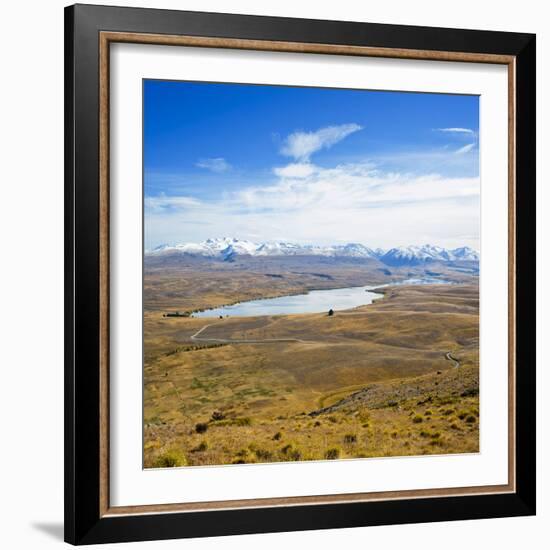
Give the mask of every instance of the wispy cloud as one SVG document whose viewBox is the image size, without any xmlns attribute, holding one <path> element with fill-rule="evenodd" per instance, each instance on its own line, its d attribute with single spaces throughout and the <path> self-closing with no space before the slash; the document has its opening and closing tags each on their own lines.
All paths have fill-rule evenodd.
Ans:
<svg viewBox="0 0 550 550">
<path fill-rule="evenodd" d="M 464 146 L 455 151 L 455 154 L 465 154 L 469 152 L 475 147 L 475 143 L 471 143 Z"/>
<path fill-rule="evenodd" d="M 184 197 L 157 197 L 153 203 L 156 209 L 148 212 L 146 228 L 148 244 L 200 240 L 213 235 L 229 234 L 251 239 L 251 231 L 261 235 L 261 240 L 276 240 L 283 229 L 294 241 L 321 243 L 357 241 L 383 247 L 395 245 L 395 235 L 406 235 L 409 242 L 418 244 L 428 242 L 444 246 L 479 245 L 477 238 L 480 187 L 478 177 L 464 177 L 450 178 L 434 174 L 418 176 L 405 173 L 380 171 L 368 163 L 344 164 L 329 168 L 297 163 L 281 168 L 275 180 L 266 185 L 250 185 L 207 201 L 190 201 Z M 208 234 L 197 224 L 202 220 L 209 220 Z M 474 235 L 465 242 L 462 235 Z M 392 231 L 381 231 L 381 228 L 390 226 Z"/>
<path fill-rule="evenodd" d="M 436 129 L 437 131 L 442 132 L 448 133 L 463 134 L 474 135 L 475 133 L 472 129 L 459 127 L 449 127 L 447 128 L 440 128 Z"/>
<path fill-rule="evenodd" d="M 313 164 L 309 163 L 292 163 L 282 167 L 277 167 L 272 170 L 278 177 L 285 178 L 305 178 L 311 176 L 315 172 L 317 168 Z"/>
<path fill-rule="evenodd" d="M 280 152 L 286 156 L 292 157 L 296 160 L 302 163 L 307 162 L 312 154 L 324 148 L 329 148 L 353 133 L 363 129 L 360 125 L 353 123 L 334 126 L 325 127 L 313 132 L 308 132 L 298 131 L 291 134 L 286 138 Z"/>
<path fill-rule="evenodd" d="M 229 171 L 231 169 L 231 165 L 223 158 L 220 157 L 216 158 L 204 158 L 200 159 L 196 164 L 197 167 L 209 170 L 216 173 L 221 173 Z"/>
<path fill-rule="evenodd" d="M 201 201 L 197 200 L 196 198 L 184 196 L 168 196 L 164 193 L 156 196 L 146 196 L 144 199 L 144 206 L 147 212 L 151 213 L 155 212 L 159 213 L 163 213 L 186 210 L 186 209 L 196 207 L 202 205 Z"/>
</svg>

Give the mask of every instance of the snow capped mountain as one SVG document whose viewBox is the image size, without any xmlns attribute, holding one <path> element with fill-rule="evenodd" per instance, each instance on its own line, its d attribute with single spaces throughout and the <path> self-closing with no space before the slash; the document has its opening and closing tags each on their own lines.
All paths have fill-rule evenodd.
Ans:
<svg viewBox="0 0 550 550">
<path fill-rule="evenodd" d="M 479 254 L 474 250 L 468 247 L 462 247 L 451 250 L 431 245 L 398 247 L 385 251 L 379 248 L 374 250 L 359 243 L 350 243 L 343 245 L 324 246 L 304 245 L 288 242 L 269 242 L 257 244 L 247 240 L 241 240 L 236 238 L 222 237 L 224 238 L 209 239 L 200 243 L 185 243 L 172 246 L 168 245 L 160 245 L 146 254 L 154 256 L 177 254 L 205 257 L 227 261 L 231 261 L 237 256 L 311 256 L 340 257 L 366 259 L 377 259 L 390 266 L 410 266 L 419 265 L 429 262 L 479 261 Z"/>
<path fill-rule="evenodd" d="M 370 248 L 358 243 L 349 243 L 343 246 L 333 247 L 335 257 L 336 256 L 342 256 L 362 258 L 379 258 L 376 252 Z"/>
<path fill-rule="evenodd" d="M 275 242 L 273 243 L 265 243 L 261 244 L 257 247 L 255 255 L 262 256 L 276 256 L 299 255 L 307 254 L 311 247 L 303 246 L 294 243 L 284 242 Z"/>
<path fill-rule="evenodd" d="M 423 264 L 429 262 L 475 261 L 479 261 L 479 253 L 468 247 L 463 247 L 452 250 L 445 249 L 440 247 L 427 244 L 422 246 L 395 247 L 389 250 L 379 258 L 384 263 L 391 266 L 397 266 L 407 265 L 411 266 Z"/>
<path fill-rule="evenodd" d="M 200 243 L 186 243 L 174 245 L 162 245 L 155 248 L 147 254 L 156 256 L 170 254 L 185 254 L 195 256 L 200 256 L 225 259 L 230 259 L 236 255 L 254 255 L 257 248 L 256 244 L 246 240 L 241 240 L 234 238 L 222 237 L 224 238 L 209 239 Z"/>
<path fill-rule="evenodd" d="M 452 252 L 456 260 L 471 261 L 479 261 L 479 254 L 474 250 L 468 247 L 461 247 L 453 250 Z"/>
</svg>

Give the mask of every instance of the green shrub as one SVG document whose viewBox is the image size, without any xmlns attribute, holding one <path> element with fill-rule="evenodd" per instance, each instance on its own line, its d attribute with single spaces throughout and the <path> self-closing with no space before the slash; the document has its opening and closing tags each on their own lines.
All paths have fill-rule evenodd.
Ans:
<svg viewBox="0 0 550 550">
<path fill-rule="evenodd" d="M 293 461 L 298 461 L 302 458 L 302 454 L 300 450 L 295 448 L 288 453 L 288 455 L 289 459 Z"/>
<path fill-rule="evenodd" d="M 287 454 L 291 451 L 292 447 L 293 447 L 292 444 L 288 444 L 281 448 L 281 452 L 286 455 Z"/>
<path fill-rule="evenodd" d="M 177 449 L 170 449 L 157 457 L 154 463 L 154 467 L 158 468 L 177 467 L 187 466 L 187 461 L 184 453 Z"/>
<path fill-rule="evenodd" d="M 224 419 L 225 418 L 225 414 L 223 412 L 219 411 L 214 411 L 212 414 L 212 420 L 215 421 L 219 421 Z"/>
<path fill-rule="evenodd" d="M 465 422 L 471 424 L 476 422 L 476 417 L 472 415 L 470 415 L 466 417 Z"/>
<path fill-rule="evenodd" d="M 200 434 L 205 433 L 208 429 L 208 424 L 206 423 L 197 423 L 195 427 L 195 431 Z"/>
<path fill-rule="evenodd" d="M 209 446 L 207 441 L 205 440 L 204 439 L 195 449 L 195 451 L 199 452 L 203 452 L 207 450 L 208 450 Z"/>
<path fill-rule="evenodd" d="M 258 448 L 254 450 L 256 457 L 259 459 L 267 460 L 271 458 L 272 454 L 270 451 L 264 449 Z"/>
<path fill-rule="evenodd" d="M 272 438 L 272 440 L 278 441 L 279 440 L 282 438 L 282 434 L 279 430 L 277 433 L 276 432 Z"/>
<path fill-rule="evenodd" d="M 412 419 L 413 423 L 421 423 L 423 420 L 422 416 L 418 415 L 415 415 Z"/>
<path fill-rule="evenodd" d="M 344 437 L 344 443 L 347 444 L 352 444 L 357 442 L 357 436 L 354 434 L 345 434 Z"/>
<path fill-rule="evenodd" d="M 334 448 L 329 448 L 325 453 L 325 459 L 330 460 L 334 460 L 339 458 L 341 453 L 340 449 L 336 447 L 332 447 Z"/>
<path fill-rule="evenodd" d="M 293 461 L 297 461 L 301 459 L 302 455 L 302 454 L 301 450 L 294 445 L 292 444 L 287 444 L 281 449 L 281 453 L 289 460 Z"/>
<path fill-rule="evenodd" d="M 249 461 L 251 454 L 248 448 L 242 448 L 236 453 L 236 457 L 246 462 L 250 462 Z"/>
</svg>

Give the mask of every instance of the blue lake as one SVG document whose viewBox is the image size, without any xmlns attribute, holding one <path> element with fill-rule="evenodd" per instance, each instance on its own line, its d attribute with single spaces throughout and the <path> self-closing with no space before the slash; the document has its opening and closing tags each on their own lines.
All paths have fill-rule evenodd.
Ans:
<svg viewBox="0 0 550 550">
<path fill-rule="evenodd" d="M 370 304 L 376 299 L 381 298 L 383 294 L 372 292 L 373 289 L 390 285 L 376 285 L 322 290 L 316 290 L 303 294 L 273 298 L 253 300 L 194 313 L 192 317 L 205 318 L 213 318 L 221 316 L 240 317 L 252 317 L 257 316 L 328 312 L 329 308 L 335 311 L 350 309 Z M 391 284 L 450 284 L 449 281 L 427 278 L 421 279 L 411 279 Z"/>
</svg>

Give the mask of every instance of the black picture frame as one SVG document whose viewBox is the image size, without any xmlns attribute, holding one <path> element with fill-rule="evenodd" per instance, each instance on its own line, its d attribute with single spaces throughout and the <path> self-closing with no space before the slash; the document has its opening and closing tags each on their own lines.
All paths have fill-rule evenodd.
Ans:
<svg viewBox="0 0 550 550">
<path fill-rule="evenodd" d="M 408 523 L 535 515 L 535 433 L 535 243 L 535 133 L 535 35 L 529 34 L 330 21 L 85 5 L 76 5 L 65 8 L 65 488 L 65 541 L 74 544 L 119 542 Z M 516 488 L 514 493 L 421 498 L 378 501 L 112 516 L 100 514 L 100 410 L 99 341 L 100 337 L 99 138 L 99 35 L 101 31 L 178 35 L 374 47 L 379 48 L 509 55 L 515 58 L 516 83 L 515 90 L 516 244 L 515 331 L 517 367 L 515 385 L 515 470 Z"/>
</svg>

